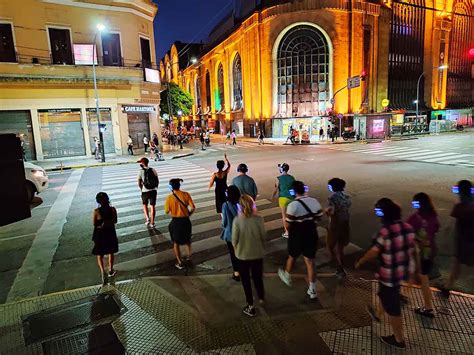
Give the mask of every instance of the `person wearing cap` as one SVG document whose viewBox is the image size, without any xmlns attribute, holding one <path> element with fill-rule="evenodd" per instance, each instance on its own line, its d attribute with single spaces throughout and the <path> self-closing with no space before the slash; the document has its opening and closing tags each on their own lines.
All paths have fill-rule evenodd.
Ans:
<svg viewBox="0 0 474 355">
<path fill-rule="evenodd" d="M 295 179 L 292 175 L 288 174 L 289 166 L 286 162 L 281 164 L 277 164 L 281 175 L 277 177 L 272 195 L 272 199 L 274 199 L 278 192 L 278 201 L 281 211 L 284 228 L 284 232 L 281 236 L 288 239 L 288 231 L 285 225 L 286 213 L 287 205 L 293 200 L 293 196 L 291 196 L 290 191 Z"/>
<path fill-rule="evenodd" d="M 187 256 L 186 261 L 191 264 L 191 244 L 192 226 L 190 218 L 196 207 L 189 193 L 180 190 L 181 184 L 183 180 L 175 178 L 169 181 L 169 185 L 171 192 L 165 200 L 164 209 L 165 214 L 171 215 L 172 219 L 168 226 L 171 239 L 173 243 L 173 249 L 177 261 L 175 267 L 180 270 L 184 268 L 184 264 L 181 255 L 180 246 L 185 244 L 187 251 Z"/>
<path fill-rule="evenodd" d="M 257 186 L 253 178 L 247 175 L 248 169 L 247 164 L 242 163 L 237 166 L 237 171 L 239 175 L 233 178 L 232 184 L 238 187 L 242 195 L 246 194 L 250 196 L 254 200 L 256 200 L 258 192 Z"/>
<path fill-rule="evenodd" d="M 280 268 L 278 272 L 279 277 L 286 285 L 291 286 L 292 282 L 290 274 L 293 268 L 295 260 L 302 254 L 306 265 L 309 284 L 307 292 L 310 299 L 317 299 L 317 294 L 315 285 L 316 277 L 314 267 L 314 261 L 316 253 L 318 240 L 317 222 L 323 215 L 322 208 L 319 201 L 306 195 L 307 188 L 302 181 L 295 181 L 292 186 L 292 192 L 296 196 L 294 200 L 288 204 L 287 209 L 285 223 L 289 233 L 288 242 L 288 258 L 284 269 Z"/>
<path fill-rule="evenodd" d="M 145 224 L 153 229 L 155 226 L 155 216 L 156 212 L 155 208 L 157 196 L 157 192 L 159 181 L 158 174 L 156 170 L 148 166 L 149 162 L 148 158 L 144 157 L 137 161 L 140 165 L 141 168 L 138 174 L 138 185 L 141 191 L 141 197 L 143 206 L 143 210 L 145 218 L 146 219 Z"/>
</svg>

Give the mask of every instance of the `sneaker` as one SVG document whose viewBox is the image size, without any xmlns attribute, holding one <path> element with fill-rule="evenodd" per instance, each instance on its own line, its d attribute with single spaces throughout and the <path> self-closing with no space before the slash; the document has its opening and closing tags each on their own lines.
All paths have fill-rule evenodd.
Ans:
<svg viewBox="0 0 474 355">
<path fill-rule="evenodd" d="M 153 224 L 149 224 L 149 227 L 153 229 L 154 229 L 156 225 L 155 224 L 154 222 Z"/>
<path fill-rule="evenodd" d="M 369 315 L 373 321 L 380 323 L 381 320 L 380 319 L 377 314 L 375 310 L 372 306 L 367 306 L 366 310 Z"/>
<path fill-rule="evenodd" d="M 177 263 L 176 262 L 175 267 L 180 270 L 184 269 L 184 265 L 181 263 Z"/>
<path fill-rule="evenodd" d="M 240 282 L 241 280 L 240 275 L 238 275 L 232 274 L 232 279 L 237 282 Z"/>
<path fill-rule="evenodd" d="M 427 309 L 423 307 L 417 307 L 419 308 L 415 308 L 414 311 L 416 314 L 430 318 L 433 318 L 434 316 L 433 309 Z"/>
<path fill-rule="evenodd" d="M 389 335 L 391 336 L 381 336 L 380 338 L 382 342 L 390 346 L 400 349 L 404 349 L 406 348 L 405 341 L 399 342 L 396 340 L 394 335 Z"/>
<path fill-rule="evenodd" d="M 291 287 L 292 284 L 291 275 L 287 272 L 281 268 L 279 268 L 278 271 L 278 275 L 283 283 L 284 283 L 288 286 Z"/>
<path fill-rule="evenodd" d="M 101 277 L 102 279 L 102 286 L 103 286 L 107 285 L 108 281 L 108 277 L 106 272 L 104 272 Z"/>
<path fill-rule="evenodd" d="M 116 274 L 116 270 L 110 270 L 108 274 L 108 277 L 114 277 Z"/>
<path fill-rule="evenodd" d="M 316 299 L 318 297 L 317 294 L 316 290 L 311 290 L 313 289 L 308 288 L 307 293 L 309 295 L 310 299 Z"/>
<path fill-rule="evenodd" d="M 148 219 L 146 219 L 145 224 L 147 226 L 149 226 L 150 223 Z"/>
<path fill-rule="evenodd" d="M 282 235 L 282 237 L 288 239 L 289 237 L 289 236 L 288 232 L 283 232 Z"/>
<path fill-rule="evenodd" d="M 243 310 L 242 312 L 247 315 L 251 317 L 257 316 L 256 315 L 256 309 L 253 307 L 255 306 L 247 305 Z"/>
</svg>

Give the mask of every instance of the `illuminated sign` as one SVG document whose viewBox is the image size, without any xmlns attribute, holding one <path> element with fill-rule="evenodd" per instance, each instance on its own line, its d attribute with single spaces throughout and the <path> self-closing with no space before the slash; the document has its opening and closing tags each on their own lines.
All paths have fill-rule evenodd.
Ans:
<svg viewBox="0 0 474 355">
<path fill-rule="evenodd" d="M 74 44 L 73 49 L 75 65 L 93 65 L 93 64 L 97 65 L 97 53 L 94 53 L 94 45 L 92 44 Z M 94 64 L 93 61 L 93 56 L 94 58 Z"/>
<path fill-rule="evenodd" d="M 377 119 L 372 121 L 372 129 L 373 133 L 377 133 L 384 132 L 384 126 L 385 120 L 383 119 Z"/>
<path fill-rule="evenodd" d="M 151 106 L 128 106 L 124 105 L 123 107 L 122 105 L 122 111 L 126 113 L 139 113 L 137 112 L 146 113 L 154 113 L 155 111 L 155 107 Z"/>
<path fill-rule="evenodd" d="M 111 108 L 104 108 L 102 107 L 98 109 L 100 110 L 98 111 L 103 112 L 111 112 Z M 96 112 L 96 108 L 86 108 L 87 113 L 88 112 L 92 112 L 94 113 Z"/>
<path fill-rule="evenodd" d="M 147 68 L 145 68 L 144 71 L 144 78 L 146 82 L 159 83 L 160 83 L 160 74 L 158 70 Z"/>
</svg>

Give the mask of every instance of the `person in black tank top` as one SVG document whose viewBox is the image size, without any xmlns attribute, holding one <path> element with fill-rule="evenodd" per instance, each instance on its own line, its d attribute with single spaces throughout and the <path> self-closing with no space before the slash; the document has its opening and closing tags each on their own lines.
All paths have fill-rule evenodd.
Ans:
<svg viewBox="0 0 474 355">
<path fill-rule="evenodd" d="M 218 171 L 213 174 L 210 181 L 209 186 L 209 191 L 215 183 L 215 196 L 216 212 L 222 214 L 222 204 L 226 201 L 226 197 L 225 192 L 227 188 L 227 176 L 231 165 L 226 155 L 224 155 L 225 161 L 221 160 L 217 161 L 216 166 Z M 227 163 L 227 166 L 224 170 L 224 168 Z"/>
<path fill-rule="evenodd" d="M 117 223 L 117 213 L 115 208 L 111 206 L 108 195 L 104 192 L 99 192 L 96 197 L 96 201 L 100 206 L 93 211 L 93 221 L 94 229 L 92 239 L 94 243 L 92 254 L 97 256 L 97 261 L 101 274 L 103 284 L 108 277 L 113 277 L 116 272 L 114 269 L 114 254 L 118 252 L 118 241 L 115 228 L 115 224 Z M 104 256 L 108 255 L 109 270 L 107 274 L 104 265 Z"/>
</svg>

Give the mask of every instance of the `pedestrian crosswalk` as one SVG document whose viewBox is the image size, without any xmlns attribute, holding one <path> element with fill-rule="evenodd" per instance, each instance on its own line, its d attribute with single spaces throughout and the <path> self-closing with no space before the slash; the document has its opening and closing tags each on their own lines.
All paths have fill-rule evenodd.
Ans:
<svg viewBox="0 0 474 355">
<path fill-rule="evenodd" d="M 384 142 L 382 143 L 376 143 L 365 145 L 354 144 L 342 145 L 334 145 L 326 147 L 329 149 L 355 153 L 379 155 L 400 160 L 406 160 L 446 165 L 467 167 L 474 168 L 474 154 L 463 154 L 452 150 L 450 151 L 446 151 L 426 149 L 421 149 L 418 147 L 403 146 L 395 145 L 391 143 Z"/>
<path fill-rule="evenodd" d="M 156 268 L 171 263 L 175 260 L 168 230 L 170 218 L 164 214 L 164 200 L 169 193 L 168 182 L 170 178 L 179 178 L 183 179 L 182 189 L 190 193 L 196 205 L 196 211 L 191 217 L 193 228 L 193 237 L 192 241 L 193 257 L 198 263 L 207 262 L 209 254 L 216 258 L 225 258 L 227 254 L 226 244 L 220 239 L 221 229 L 221 223 L 220 216 L 216 213 L 214 192 L 207 190 L 211 172 L 189 161 L 181 160 L 177 161 L 153 162 L 151 166 L 158 170 L 160 182 L 156 207 L 156 227 L 152 229 L 145 225 L 141 200 L 141 194 L 137 185 L 138 166 L 132 165 L 111 166 L 102 168 L 102 191 L 106 191 L 111 200 L 111 204 L 118 210 L 118 221 L 116 228 L 119 241 L 116 269 L 121 272 L 139 272 Z M 264 198 L 257 198 L 256 204 L 260 215 L 264 218 L 269 241 L 268 252 L 286 251 L 286 239 L 281 238 L 282 226 L 280 209 L 276 203 Z M 354 252 L 360 249 L 351 244 L 350 249 Z M 326 232 L 321 229 L 320 233 L 321 237 Z M 326 256 L 324 262 L 328 261 Z"/>
</svg>

